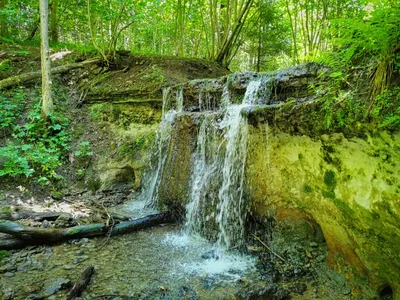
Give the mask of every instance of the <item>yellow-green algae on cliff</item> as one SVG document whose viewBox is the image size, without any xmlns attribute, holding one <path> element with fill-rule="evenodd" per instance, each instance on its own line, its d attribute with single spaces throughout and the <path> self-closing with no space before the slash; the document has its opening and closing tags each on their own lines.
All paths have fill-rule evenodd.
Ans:
<svg viewBox="0 0 400 300">
<path fill-rule="evenodd" d="M 355 275 L 370 279 L 371 287 L 378 290 L 385 285 L 390 285 L 394 292 L 395 300 L 400 294 L 400 281 L 399 277 L 400 261 L 400 133 L 388 133 L 383 131 L 372 136 L 346 138 L 342 133 L 324 134 L 319 136 L 295 135 L 286 133 L 272 126 L 259 124 L 251 129 L 249 139 L 246 176 L 252 198 L 253 214 L 264 216 L 273 213 L 277 219 L 288 217 L 312 218 L 321 225 L 329 250 L 329 264 L 340 272 L 341 267 L 336 260 L 338 254 L 343 256 L 344 260 L 356 270 Z M 353 274 L 344 274 L 352 283 Z M 357 287 L 353 286 L 353 294 L 357 295 Z"/>
</svg>

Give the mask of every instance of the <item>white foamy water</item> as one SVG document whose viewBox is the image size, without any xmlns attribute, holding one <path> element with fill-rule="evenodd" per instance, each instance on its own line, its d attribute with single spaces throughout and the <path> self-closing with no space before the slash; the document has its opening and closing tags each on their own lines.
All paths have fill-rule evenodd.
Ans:
<svg viewBox="0 0 400 300">
<path fill-rule="evenodd" d="M 182 251 L 180 258 L 176 260 L 175 269 L 172 271 L 175 276 L 195 275 L 197 276 L 212 277 L 222 281 L 234 281 L 240 279 L 249 272 L 254 271 L 256 261 L 254 257 L 231 252 L 220 251 L 215 245 L 198 236 L 190 235 L 184 232 L 167 234 L 162 243 L 166 246 L 174 248 L 178 251 Z"/>
<path fill-rule="evenodd" d="M 174 97 L 170 97 L 170 89 L 168 88 L 163 91 L 163 98 L 162 119 L 159 126 L 156 137 L 156 150 L 153 156 L 153 165 L 143 177 L 143 184 L 142 182 L 143 189 L 139 196 L 139 201 L 143 201 L 147 207 L 156 209 L 158 202 L 158 189 L 167 156 L 167 150 L 171 137 L 171 133 L 175 116 L 183 110 L 183 93 L 182 89 L 179 89 Z M 170 103 L 171 99 L 175 100 L 174 104 Z"/>
</svg>

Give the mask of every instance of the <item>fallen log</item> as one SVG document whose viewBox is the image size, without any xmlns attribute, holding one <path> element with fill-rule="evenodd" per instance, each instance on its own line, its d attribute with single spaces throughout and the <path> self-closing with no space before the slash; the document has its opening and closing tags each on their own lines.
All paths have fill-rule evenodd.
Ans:
<svg viewBox="0 0 400 300">
<path fill-rule="evenodd" d="M 78 280 L 72 288 L 68 295 L 66 299 L 71 300 L 76 298 L 80 296 L 89 283 L 92 276 L 94 272 L 94 267 L 95 266 L 91 265 L 87 267 L 86 267 L 82 274 L 81 275 Z"/>
<path fill-rule="evenodd" d="M 105 236 L 112 236 L 122 234 L 139 230 L 166 223 L 172 223 L 173 219 L 170 213 L 159 213 L 137 219 L 116 224 L 109 226 L 103 223 L 99 223 L 77 226 L 66 228 L 42 228 L 27 226 L 12 221 L 0 220 L 0 233 L 8 234 L 20 241 L 26 242 L 28 244 L 50 244 L 72 239 L 78 239 L 86 237 Z M 11 249 L 3 246 L 0 239 L 0 249 Z"/>
<path fill-rule="evenodd" d="M 13 238 L 3 238 L 5 239 L 0 239 L 0 250 L 6 250 L 19 249 L 28 246 L 33 245 L 32 243 L 28 241 L 24 241 L 19 239 Z"/>
<path fill-rule="evenodd" d="M 39 71 L 31 72 L 9 77 L 0 81 L 0 89 L 5 89 L 22 83 L 28 81 L 39 78 L 41 78 L 41 70 Z M 98 58 L 90 59 L 82 62 L 76 63 L 66 64 L 61 66 L 55 67 L 51 69 L 51 74 L 57 74 L 66 72 L 74 69 L 81 68 L 85 67 L 86 65 L 91 64 L 97 63 L 102 60 Z"/>
</svg>

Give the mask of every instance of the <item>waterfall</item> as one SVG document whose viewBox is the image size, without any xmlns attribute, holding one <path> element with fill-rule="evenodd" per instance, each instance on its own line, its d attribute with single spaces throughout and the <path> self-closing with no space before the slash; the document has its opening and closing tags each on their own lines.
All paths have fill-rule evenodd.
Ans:
<svg viewBox="0 0 400 300">
<path fill-rule="evenodd" d="M 197 100 L 198 109 L 187 113 L 183 107 L 196 107 L 196 103 L 191 100 L 190 105 L 184 102 L 183 86 L 167 89 L 163 92 L 163 104 L 162 119 L 157 133 L 155 154 L 153 155 L 151 171 L 144 176 L 143 183 L 144 188 L 139 198 L 148 207 L 156 208 L 158 205 L 160 184 L 163 178 L 168 155 L 177 155 L 169 152 L 171 140 L 171 135 L 177 114 L 187 114 L 197 122 L 197 141 L 192 160 L 190 180 L 189 197 L 186 207 L 186 217 L 185 230 L 193 235 L 201 235 L 215 242 L 219 249 L 230 249 L 243 246 L 245 238 L 245 222 L 249 205 L 245 195 L 244 178 L 246 159 L 248 128 L 247 119 L 243 116 L 242 111 L 253 106 L 270 102 L 271 95 L 271 78 L 267 76 L 252 76 L 247 84 L 245 93 L 238 99 L 238 94 L 231 94 L 230 85 L 242 79 L 234 75 L 226 80 L 225 86 L 220 86 L 220 99 L 216 94 L 214 89 L 210 91 L 208 83 L 198 89 Z"/>
<path fill-rule="evenodd" d="M 181 88 L 177 90 L 175 95 L 171 95 L 171 88 L 163 89 L 163 97 L 162 118 L 156 136 L 155 151 L 151 160 L 151 166 L 148 171 L 144 176 L 142 182 L 143 189 L 140 194 L 138 201 L 142 202 L 144 207 L 156 208 L 158 201 L 158 189 L 167 156 L 167 150 L 171 137 L 171 133 L 175 116 L 183 110 L 183 91 Z M 173 99 L 176 103 L 171 103 Z"/>
<path fill-rule="evenodd" d="M 244 225 L 248 207 L 244 195 L 244 172 L 246 157 L 248 125 L 241 112 L 244 108 L 257 104 L 265 97 L 260 97 L 260 87 L 263 86 L 264 80 L 259 79 L 249 82 L 241 104 L 232 103 L 228 86 L 224 86 L 221 102 L 223 110 L 222 114 L 210 113 L 205 112 L 199 128 L 196 151 L 192 170 L 190 199 L 186 207 L 186 229 L 192 233 L 204 235 L 216 239 L 218 247 L 227 249 L 240 246 L 244 243 Z M 210 234 L 214 227 L 215 232 Z"/>
</svg>

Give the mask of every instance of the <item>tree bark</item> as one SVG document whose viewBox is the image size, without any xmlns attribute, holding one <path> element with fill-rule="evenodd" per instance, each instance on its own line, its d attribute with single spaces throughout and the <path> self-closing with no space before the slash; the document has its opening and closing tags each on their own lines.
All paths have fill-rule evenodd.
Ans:
<svg viewBox="0 0 400 300">
<path fill-rule="evenodd" d="M 42 81 L 42 112 L 46 119 L 53 109 L 53 104 L 51 92 L 52 83 L 51 80 L 51 72 L 49 48 L 48 29 L 48 0 L 40 0 L 40 13 L 41 51 L 41 59 Z"/>
<path fill-rule="evenodd" d="M 237 40 L 237 39 L 240 34 L 247 17 L 249 11 L 253 3 L 253 0 L 247 0 L 243 3 L 243 7 L 239 15 L 236 20 L 235 26 L 232 28 L 232 32 L 228 35 L 223 44 L 219 50 L 216 60 L 216 62 L 223 66 L 227 67 L 230 61 L 230 56 L 233 46 Z"/>
<path fill-rule="evenodd" d="M 0 24 L 0 36 L 4 37 L 7 36 L 8 32 L 7 23 L 5 21 L 1 21 Z M 7 4 L 7 0 L 0 0 L 0 9 L 4 9 L 5 8 Z"/>
<path fill-rule="evenodd" d="M 31 80 L 39 78 L 43 75 L 41 71 L 37 71 L 35 72 L 25 73 L 20 75 L 9 77 L 5 79 L 0 81 L 0 89 L 3 89 L 11 87 Z M 91 59 L 78 63 L 67 64 L 62 66 L 56 67 L 51 70 L 51 74 L 55 74 L 62 73 L 69 71 L 73 69 L 82 68 L 85 66 L 89 64 L 97 63 L 101 61 L 101 60 L 97 58 L 95 59 Z"/>
<path fill-rule="evenodd" d="M 51 6 L 50 19 L 50 29 L 51 41 L 54 42 L 58 42 L 58 23 L 57 16 L 58 4 L 58 0 L 53 0 L 51 3 L 50 8 Z"/>
<path fill-rule="evenodd" d="M 72 239 L 78 239 L 86 237 L 91 237 L 108 235 L 112 236 L 122 234 L 139 230 L 166 223 L 172 223 L 174 218 L 168 213 L 160 213 L 129 221 L 119 223 L 111 226 L 101 223 L 77 226 L 66 228 L 41 228 L 26 226 L 13 221 L 0 220 L 0 233 L 4 233 L 13 236 L 18 244 L 19 246 L 23 242 L 30 244 L 50 244 Z M 0 242 L 0 249 L 11 249 L 8 247 Z"/>
</svg>

